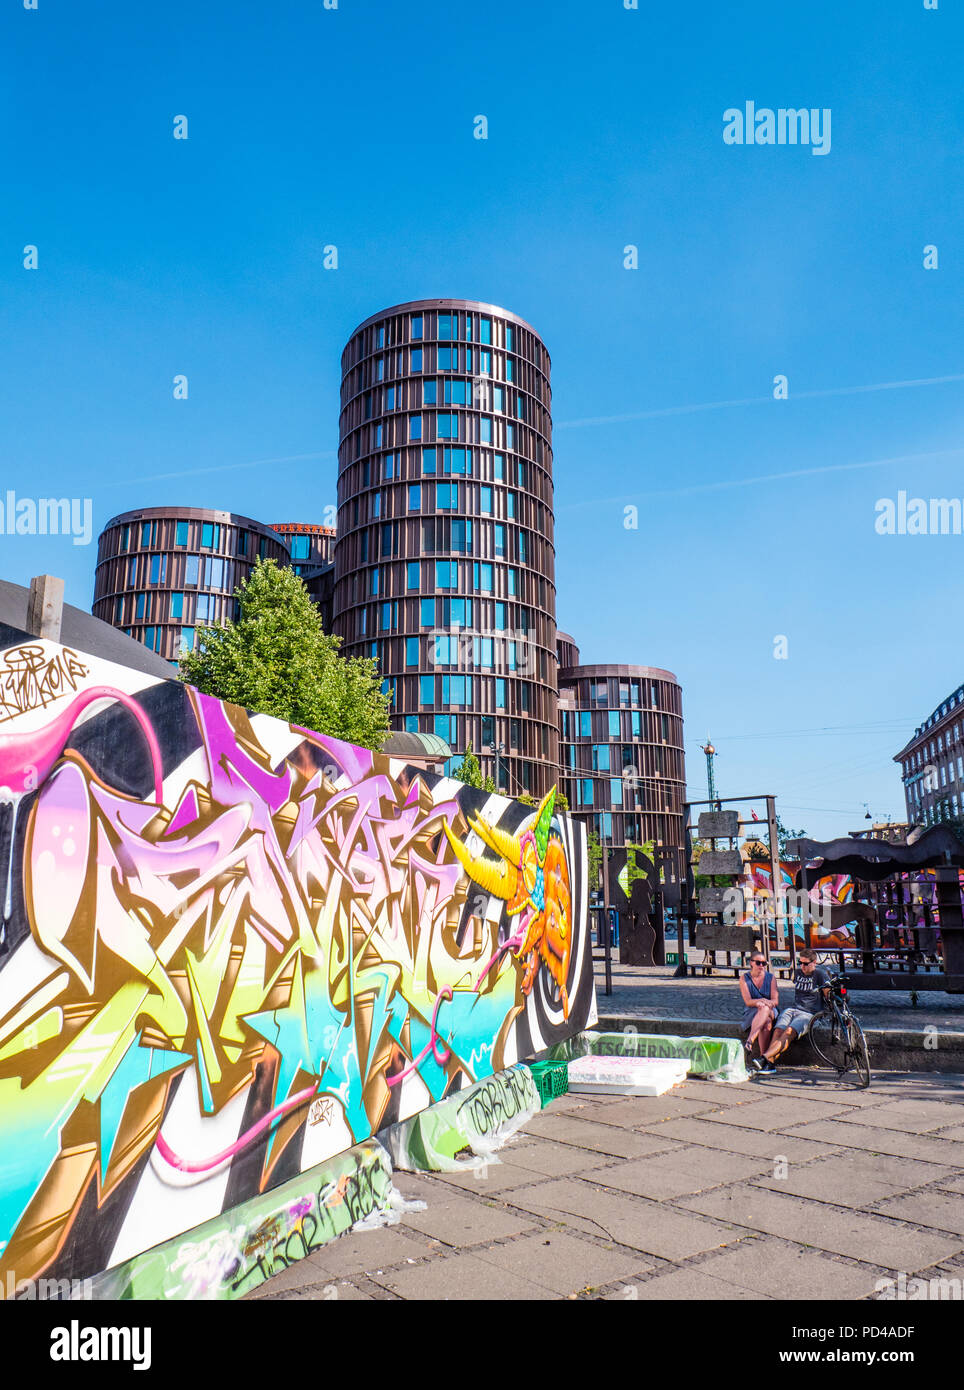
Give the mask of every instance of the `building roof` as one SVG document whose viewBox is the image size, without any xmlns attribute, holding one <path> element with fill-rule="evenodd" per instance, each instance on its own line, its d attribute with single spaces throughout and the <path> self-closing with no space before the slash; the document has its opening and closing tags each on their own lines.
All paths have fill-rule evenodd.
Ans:
<svg viewBox="0 0 964 1390">
<path fill-rule="evenodd" d="M 442 738 L 434 734 L 402 731 L 392 731 L 381 750 L 386 756 L 399 757 L 416 756 L 445 760 L 452 756 L 452 750 Z"/>
<path fill-rule="evenodd" d="M 679 684 L 675 674 L 665 669 L 645 666 L 614 664 L 592 664 L 559 669 L 559 680 L 573 681 L 580 678 L 633 677 L 652 678 L 666 680 L 675 684 Z"/>
<path fill-rule="evenodd" d="M 175 673 L 170 663 L 118 629 L 87 612 L 65 603 L 60 641 L 63 645 L 99 658 L 127 666 L 152 676 L 171 679 Z M 27 618 L 30 588 L 0 580 L 0 623 L 27 635 Z"/>
<path fill-rule="evenodd" d="M 545 350 L 545 344 L 537 329 L 522 317 L 512 311 L 488 302 L 457 298 L 431 298 L 405 302 L 394 305 L 373 314 L 357 325 L 350 335 L 348 341 L 369 325 L 396 314 L 415 312 L 426 309 L 437 309 L 443 312 L 452 309 L 490 314 L 514 323 L 532 332 L 540 340 Z"/>
</svg>

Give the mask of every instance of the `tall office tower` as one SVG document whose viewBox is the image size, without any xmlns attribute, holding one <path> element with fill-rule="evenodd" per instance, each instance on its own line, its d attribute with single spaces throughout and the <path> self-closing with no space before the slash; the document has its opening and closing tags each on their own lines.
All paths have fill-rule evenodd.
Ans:
<svg viewBox="0 0 964 1390">
<path fill-rule="evenodd" d="M 173 507 L 128 511 L 110 520 L 99 537 L 92 612 L 176 665 L 179 649 L 194 646 L 196 625 L 213 623 L 235 616 L 234 589 L 249 575 L 257 558 L 274 558 L 280 566 L 291 563 L 287 544 L 274 530 L 254 520 L 224 511 Z"/>
<path fill-rule="evenodd" d="M 557 676 L 549 355 L 538 335 L 524 320 L 494 305 L 446 298 L 401 304 L 370 317 L 353 333 L 343 353 L 333 623 L 346 655 L 376 656 L 393 695 L 392 723 L 396 730 L 437 734 L 461 754 L 470 742 L 487 772 L 512 794 L 542 796 L 556 781 L 558 769 Z"/>
</svg>

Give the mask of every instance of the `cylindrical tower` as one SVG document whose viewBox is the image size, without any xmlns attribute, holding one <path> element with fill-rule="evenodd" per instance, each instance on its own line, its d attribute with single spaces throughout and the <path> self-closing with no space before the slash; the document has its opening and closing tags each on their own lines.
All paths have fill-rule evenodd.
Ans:
<svg viewBox="0 0 964 1390">
<path fill-rule="evenodd" d="M 561 735 L 561 784 L 574 815 L 583 819 L 610 845 L 640 844 L 651 839 L 664 851 L 670 851 L 678 875 L 683 872 L 683 806 L 686 788 L 681 688 L 674 674 L 664 669 L 629 665 L 577 665 L 560 671 L 559 688 Z"/>
<path fill-rule="evenodd" d="M 447 298 L 404 303 L 370 317 L 353 333 L 343 353 L 333 623 L 345 656 L 375 656 L 393 694 L 392 723 L 397 730 L 437 734 L 461 754 L 470 742 L 486 773 L 495 776 L 497 751 L 503 789 L 542 796 L 557 779 L 558 747 L 550 360 L 541 339 L 526 321 L 494 305 Z"/>
<path fill-rule="evenodd" d="M 235 616 L 234 590 L 250 573 L 257 558 L 274 558 L 281 566 L 290 564 L 289 550 L 283 539 L 270 527 L 246 517 L 223 511 L 193 508 L 159 507 L 126 512 L 109 521 L 99 537 L 92 614 L 124 631 L 176 665 L 180 648 L 194 646 L 196 627 Z"/>
</svg>

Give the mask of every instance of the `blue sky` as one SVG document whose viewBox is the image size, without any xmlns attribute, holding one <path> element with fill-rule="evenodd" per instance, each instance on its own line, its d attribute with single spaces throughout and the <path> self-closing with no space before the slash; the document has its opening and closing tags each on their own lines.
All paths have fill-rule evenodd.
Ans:
<svg viewBox="0 0 964 1390">
<path fill-rule="evenodd" d="M 319 520 L 334 501 L 340 351 L 354 326 L 374 311 L 405 299 L 453 295 L 500 303 L 530 320 L 552 353 L 559 625 L 579 640 L 583 659 L 667 666 L 683 683 L 691 794 L 706 794 L 700 742 L 712 734 L 723 795 L 774 791 L 785 821 L 821 837 L 861 825 L 865 800 L 876 817 L 903 817 L 903 796 L 892 753 L 962 677 L 958 628 L 964 536 L 878 536 L 874 502 L 897 494 L 964 497 L 960 55 L 964 20 L 950 0 L 928 11 L 919 0 L 668 6 L 502 0 L 483 6 L 367 0 L 206 1 L 189 7 L 130 0 L 39 0 L 36 12 L 9 0 L 0 13 L 2 169 L 0 208 L 0 435 L 6 488 L 22 496 L 90 496 L 95 534 L 114 513 L 144 504 L 218 505 L 265 520 Z M 724 145 L 723 112 L 751 100 L 759 107 L 830 108 L 832 148 Z M 43 569 L 65 576 L 69 601 L 89 608 L 96 551 L 68 539 L 1 535 L 0 576 L 23 583 Z M 174 116 L 188 116 L 189 140 L 172 139 Z M 788 376 L 789 399 L 771 399 L 776 374 Z M 189 377 L 189 400 L 172 399 L 177 373 Z M 326 244 L 338 245 L 339 269 L 322 268 Z M 38 246 L 39 269 L 23 269 L 25 245 Z M 923 269 L 924 246 L 938 246 L 938 270 Z M 488 117 L 488 140 L 472 138 L 476 115 Z M 638 246 L 639 269 L 622 267 L 627 244 Z M 624 528 L 625 506 L 639 507 L 638 530 Z M 787 660 L 773 659 L 777 636 L 787 637 Z"/>
</svg>

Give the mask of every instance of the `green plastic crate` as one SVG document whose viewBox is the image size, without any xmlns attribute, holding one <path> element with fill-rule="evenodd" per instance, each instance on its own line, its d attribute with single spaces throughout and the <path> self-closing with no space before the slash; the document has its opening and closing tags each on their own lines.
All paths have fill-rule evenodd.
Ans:
<svg viewBox="0 0 964 1390">
<path fill-rule="evenodd" d="M 564 1061 L 541 1061 L 528 1064 L 539 1091 L 542 1109 L 552 1101 L 568 1093 L 568 1064 Z"/>
</svg>

